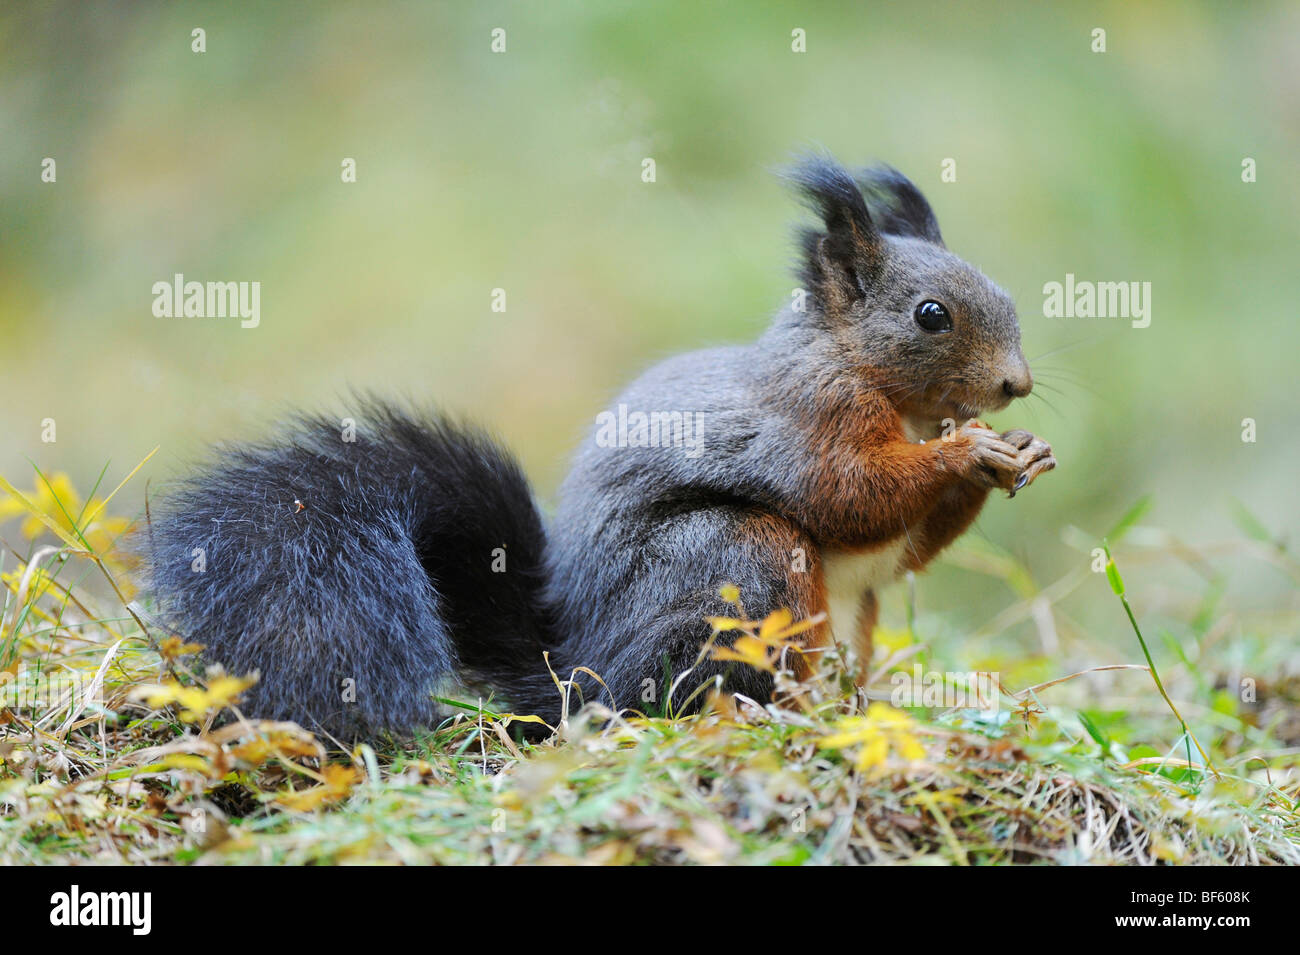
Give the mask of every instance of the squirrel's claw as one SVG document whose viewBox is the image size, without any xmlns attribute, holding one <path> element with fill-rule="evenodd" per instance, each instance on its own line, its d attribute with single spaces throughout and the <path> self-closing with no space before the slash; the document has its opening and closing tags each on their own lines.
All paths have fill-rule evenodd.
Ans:
<svg viewBox="0 0 1300 955">
<path fill-rule="evenodd" d="M 1015 493 L 1030 484 L 1039 475 L 1055 468 L 1057 463 L 1049 444 L 1035 437 L 1021 452 L 1024 469 L 1016 481 L 1010 494 L 1013 498 Z"/>
</svg>

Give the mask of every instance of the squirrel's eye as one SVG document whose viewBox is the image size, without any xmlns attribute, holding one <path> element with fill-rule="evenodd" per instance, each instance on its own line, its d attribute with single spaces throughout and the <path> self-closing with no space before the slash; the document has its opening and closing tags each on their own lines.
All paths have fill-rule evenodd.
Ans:
<svg viewBox="0 0 1300 955">
<path fill-rule="evenodd" d="M 916 307 L 914 315 L 917 324 L 925 331 L 935 333 L 950 331 L 953 326 L 951 317 L 947 309 L 941 304 L 933 300 L 926 300 Z"/>
</svg>

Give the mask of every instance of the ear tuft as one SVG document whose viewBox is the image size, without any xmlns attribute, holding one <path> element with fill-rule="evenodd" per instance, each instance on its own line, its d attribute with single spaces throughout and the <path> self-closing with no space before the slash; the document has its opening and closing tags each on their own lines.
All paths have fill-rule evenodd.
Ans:
<svg viewBox="0 0 1300 955">
<path fill-rule="evenodd" d="M 831 157 L 824 155 L 807 155 L 785 173 L 785 178 L 792 183 L 806 204 L 820 216 L 830 236 L 856 239 L 861 242 L 869 242 L 876 234 L 864 197 L 853 177 Z"/>
<path fill-rule="evenodd" d="M 943 241 L 937 220 L 928 202 L 917 187 L 897 169 L 887 165 L 879 165 L 861 171 L 856 178 L 856 183 L 863 193 L 872 200 L 874 218 L 883 233 L 920 238 L 942 247 Z"/>
<path fill-rule="evenodd" d="M 873 223 L 864 196 L 850 173 L 827 155 L 808 155 L 784 174 L 785 179 L 794 185 L 802 199 L 822 220 L 825 230 L 807 229 L 799 234 L 802 249 L 801 278 L 824 312 L 849 308 L 853 302 L 865 296 L 867 287 L 873 280 L 883 254 L 880 234 Z"/>
</svg>

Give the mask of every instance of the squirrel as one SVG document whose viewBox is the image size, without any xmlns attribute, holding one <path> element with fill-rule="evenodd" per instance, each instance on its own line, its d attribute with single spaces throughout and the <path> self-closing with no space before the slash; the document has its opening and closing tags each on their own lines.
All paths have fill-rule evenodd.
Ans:
<svg viewBox="0 0 1300 955">
<path fill-rule="evenodd" d="M 931 207 L 918 188 L 894 167 L 877 166 L 852 174 L 827 155 L 813 155 L 785 174 L 821 223 L 798 233 L 803 302 L 784 307 L 756 343 L 680 354 L 649 369 L 616 399 L 621 414 L 638 425 L 611 442 L 608 418 L 591 430 L 577 452 L 551 520 L 544 521 L 517 460 L 483 432 L 444 415 L 364 397 L 353 436 L 342 437 L 337 418 L 302 415 L 275 440 L 219 448 L 211 464 L 177 484 L 154 506 L 139 550 L 158 622 L 205 647 L 202 658 L 235 673 L 259 672 L 242 711 L 352 738 L 417 731 L 438 719 L 435 686 L 450 679 L 487 684 L 518 712 L 556 723 L 563 710 L 555 675 L 616 710 L 642 706 L 642 691 L 695 667 L 683 697 L 708 680 L 759 701 L 772 697 L 772 674 L 699 655 L 714 630 L 705 618 L 735 614 L 719 589 L 734 584 L 753 620 L 785 607 L 796 620 L 828 616 L 802 636 L 806 648 L 850 644 L 868 661 L 879 589 L 909 570 L 919 571 L 973 522 L 994 487 L 1013 494 L 1056 465 L 1050 445 L 1025 430 L 997 433 L 977 418 L 1030 393 L 1032 382 L 1011 297 L 946 247 Z M 702 438 L 688 450 L 672 427 L 680 413 Z M 657 414 L 661 440 L 649 440 L 643 422 Z"/>
</svg>

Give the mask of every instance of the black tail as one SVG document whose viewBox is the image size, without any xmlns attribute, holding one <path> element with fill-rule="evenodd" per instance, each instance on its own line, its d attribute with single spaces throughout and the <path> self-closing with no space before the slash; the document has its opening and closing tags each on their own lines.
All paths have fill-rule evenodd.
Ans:
<svg viewBox="0 0 1300 955">
<path fill-rule="evenodd" d="M 253 716 L 297 721 L 343 738 L 428 725 L 435 713 L 430 694 L 439 679 L 453 674 L 520 689 L 548 684 L 542 653 L 549 642 L 542 603 L 544 530 L 525 478 L 513 458 L 481 432 L 453 425 L 438 415 L 417 416 L 376 401 L 366 401 L 355 415 L 354 434 L 347 419 L 303 417 L 278 441 L 219 450 L 215 464 L 166 494 L 137 545 L 146 561 L 146 585 L 166 626 L 208 648 L 203 656 L 236 674 L 259 670 L 262 678 L 247 698 L 245 710 Z"/>
</svg>

